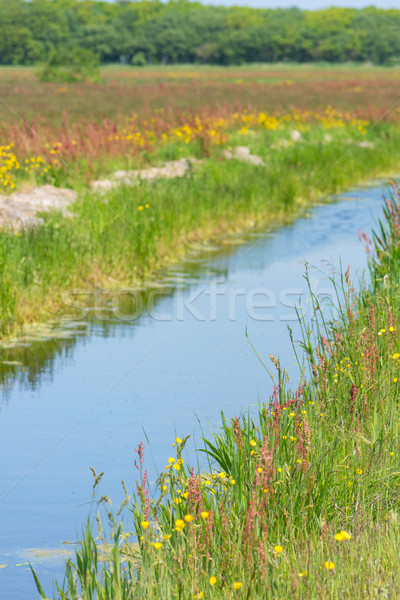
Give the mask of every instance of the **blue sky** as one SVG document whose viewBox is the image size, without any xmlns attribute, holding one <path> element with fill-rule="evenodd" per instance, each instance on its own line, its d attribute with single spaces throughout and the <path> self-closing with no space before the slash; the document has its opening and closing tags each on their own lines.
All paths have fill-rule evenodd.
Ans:
<svg viewBox="0 0 400 600">
<path fill-rule="evenodd" d="M 279 7 L 284 8 L 293 6 L 297 6 L 303 9 L 318 9 L 333 6 L 353 7 L 360 8 L 373 5 L 382 8 L 395 8 L 400 9 L 400 0 L 314 0 L 284 0 L 280 1 L 272 0 L 202 0 L 206 4 L 225 5 L 227 6 L 238 5 L 263 8 L 275 8 Z"/>
</svg>

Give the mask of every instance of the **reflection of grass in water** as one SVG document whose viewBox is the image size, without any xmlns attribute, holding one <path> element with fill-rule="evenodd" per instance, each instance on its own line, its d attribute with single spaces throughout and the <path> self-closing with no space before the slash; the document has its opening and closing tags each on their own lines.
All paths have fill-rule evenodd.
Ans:
<svg viewBox="0 0 400 600">
<path fill-rule="evenodd" d="M 36 327 L 27 327 L 23 329 L 20 336 L 12 339 L 0 346 L 0 380 L 6 391 L 7 385 L 17 380 L 21 384 L 33 389 L 40 385 L 40 379 L 43 374 L 53 372 L 54 363 L 62 356 L 68 357 L 76 343 L 77 337 L 86 334 L 86 326 L 82 323 L 75 323 L 72 329 L 67 323 L 65 327 L 51 323 L 46 323 Z"/>
</svg>

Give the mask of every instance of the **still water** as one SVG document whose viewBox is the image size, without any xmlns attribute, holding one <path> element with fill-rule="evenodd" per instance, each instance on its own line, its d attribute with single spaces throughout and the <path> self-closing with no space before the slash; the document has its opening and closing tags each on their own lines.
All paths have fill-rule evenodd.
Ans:
<svg viewBox="0 0 400 600">
<path fill-rule="evenodd" d="M 0 570 L 0 600 L 18 600 L 38 598 L 27 562 L 32 560 L 48 595 L 52 593 L 54 576 L 62 577 L 62 559 L 46 555 L 48 549 L 70 549 L 63 542 L 76 540 L 89 513 L 92 481 L 89 466 L 105 473 L 100 492 L 108 494 L 116 507 L 121 497 L 121 478 L 132 488 L 135 477 L 134 449 L 143 439 L 151 482 L 156 480 L 156 469 L 162 469 L 171 452 L 174 437 L 190 435 L 189 458 L 193 459 L 195 446 L 200 444 L 200 421 L 206 433 L 219 426 L 221 409 L 230 417 L 255 408 L 258 399 L 269 398 L 273 384 L 253 349 L 268 363 L 270 353 L 279 356 L 295 386 L 299 373 L 286 327 L 292 327 L 295 339 L 300 339 L 294 306 L 300 300 L 308 320 L 312 317 L 304 274 L 305 261 L 316 268 L 310 272 L 312 288 L 320 297 L 330 293 L 331 287 L 324 276 L 335 267 L 351 265 L 352 281 L 360 280 L 366 268 L 366 254 L 358 236 L 359 229 L 369 233 L 381 211 L 384 183 L 376 187 L 354 190 L 329 203 L 318 206 L 292 224 L 265 234 L 251 235 L 234 247 L 208 248 L 189 257 L 184 264 L 166 273 L 144 303 L 138 297 L 134 311 L 90 311 L 86 319 L 86 334 L 59 341 L 37 342 L 19 351 L 3 351 L 0 360 L 18 360 L 21 364 L 3 364 L 0 416 L 0 565 L 9 565 Z M 33 549 L 44 549 L 40 556 Z"/>
</svg>

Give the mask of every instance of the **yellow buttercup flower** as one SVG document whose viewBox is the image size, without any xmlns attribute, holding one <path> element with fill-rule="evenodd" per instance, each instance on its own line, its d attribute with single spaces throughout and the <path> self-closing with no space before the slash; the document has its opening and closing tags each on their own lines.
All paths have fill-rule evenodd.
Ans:
<svg viewBox="0 0 400 600">
<path fill-rule="evenodd" d="M 242 587 L 243 583 L 239 582 L 234 582 L 234 589 L 238 590 Z"/>
<path fill-rule="evenodd" d="M 207 520 L 209 517 L 209 513 L 210 512 L 204 511 L 200 513 L 200 515 L 203 520 Z"/>
<path fill-rule="evenodd" d="M 251 446 L 255 447 L 257 444 L 257 442 L 253 440 L 251 440 L 250 443 Z"/>
<path fill-rule="evenodd" d="M 154 548 L 157 549 L 163 548 L 162 547 L 163 544 L 159 542 L 157 542 L 154 544 Z"/>
<path fill-rule="evenodd" d="M 217 581 L 217 578 L 215 576 L 212 576 L 211 578 L 210 576 L 209 583 L 212 587 Z"/>
<path fill-rule="evenodd" d="M 274 548 L 275 551 L 278 555 L 283 552 L 283 547 L 279 545 L 276 545 Z"/>
<path fill-rule="evenodd" d="M 189 514 L 187 514 L 186 516 L 185 514 L 184 520 L 188 523 L 189 523 L 193 520 L 193 516 Z"/>
<path fill-rule="evenodd" d="M 145 520 L 141 522 L 141 525 L 143 529 L 147 529 L 148 528 L 150 524 L 149 521 Z"/>
<path fill-rule="evenodd" d="M 329 570 L 333 570 L 335 566 L 335 564 L 331 561 L 326 561 L 324 564 L 326 569 Z"/>
<path fill-rule="evenodd" d="M 185 524 L 184 520 L 180 519 L 179 519 L 175 521 L 175 526 L 177 531 L 181 531 L 184 528 Z"/>
<path fill-rule="evenodd" d="M 338 541 L 341 541 L 351 539 L 351 534 L 345 531 L 340 531 L 339 533 L 335 534 L 334 538 Z"/>
</svg>

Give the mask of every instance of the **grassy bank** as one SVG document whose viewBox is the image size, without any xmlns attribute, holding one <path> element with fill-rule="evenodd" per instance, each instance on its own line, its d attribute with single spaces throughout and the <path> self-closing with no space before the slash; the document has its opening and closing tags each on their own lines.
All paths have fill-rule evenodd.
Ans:
<svg viewBox="0 0 400 600">
<path fill-rule="evenodd" d="M 322 115 L 316 123 L 293 115 L 288 121 L 248 113 L 241 115 L 237 126 L 231 125 L 218 135 L 209 130 L 208 136 L 219 141 L 204 148 L 196 135 L 186 141 L 177 139 L 153 148 L 148 160 L 156 161 L 196 155 L 203 161 L 180 179 L 142 182 L 130 187 L 121 186 L 103 197 L 89 191 L 67 163 L 51 167 L 51 183 L 70 185 L 78 191 L 78 201 L 70 208 L 73 215 L 69 219 L 59 214 L 44 215 L 44 224 L 32 229 L 15 232 L 3 229 L 0 236 L 1 287 L 0 292 L 0 336 L 8 336 L 26 323 L 39 321 L 62 313 L 77 314 L 66 305 L 71 303 L 71 291 L 78 290 L 88 293 L 97 287 L 113 289 L 123 286 L 135 286 L 169 262 L 180 259 L 193 242 L 212 240 L 254 227 L 284 223 L 294 218 L 298 209 L 327 194 L 336 192 L 376 175 L 396 171 L 400 163 L 400 129 L 394 124 L 381 122 L 372 129 L 361 145 L 357 143 L 368 129 L 368 123 L 330 111 Z M 263 159 L 265 167 L 222 158 L 223 149 L 247 144 L 251 151 Z M 295 142 L 291 139 L 295 122 L 302 137 Z M 120 164 L 115 158 L 114 168 Z M 85 168 L 81 160 L 79 168 Z"/>
<path fill-rule="evenodd" d="M 400 290 L 400 193 L 395 189 L 385 208 L 385 216 L 374 237 L 371 264 L 373 286 L 356 297 L 346 273 L 343 277 L 344 304 L 337 323 L 324 323 L 315 304 L 316 323 L 313 336 L 304 322 L 305 380 L 293 391 L 284 382 L 283 367 L 271 356 L 277 382 L 270 402 L 260 404 L 258 418 L 224 418 L 222 430 L 203 445 L 210 464 L 200 472 L 186 464 L 184 432 L 176 439 L 160 479 L 158 497 L 150 498 L 142 446 L 137 447 L 139 482 L 133 501 L 127 498 L 128 519 L 135 535 L 129 537 L 111 517 L 113 556 L 100 565 L 95 541 L 89 529 L 74 562 L 68 564 L 64 588 L 56 595 L 61 598 L 160 598 L 164 599 L 215 598 L 299 598 L 399 598 L 400 578 L 398 566 L 400 491 L 400 412 L 398 404 L 400 379 L 400 347 L 398 327 Z"/>
</svg>

